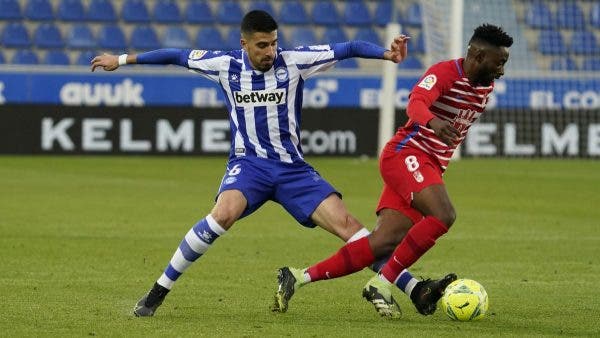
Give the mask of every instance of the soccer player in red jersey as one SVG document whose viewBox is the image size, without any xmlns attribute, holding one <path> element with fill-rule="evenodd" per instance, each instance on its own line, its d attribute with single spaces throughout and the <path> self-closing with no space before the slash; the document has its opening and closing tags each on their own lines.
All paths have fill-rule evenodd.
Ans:
<svg viewBox="0 0 600 338">
<path fill-rule="evenodd" d="M 446 233 L 455 220 L 456 214 L 442 179 L 443 174 L 455 149 L 464 139 L 470 127 L 483 112 L 494 87 L 494 80 L 502 77 L 513 40 L 502 28 L 487 23 L 476 28 L 469 42 L 466 57 L 437 63 L 428 69 L 411 92 L 407 108 L 408 121 L 386 145 L 380 157 L 380 170 L 384 185 L 377 209 L 377 228 L 368 236 L 347 244 L 331 257 L 305 269 L 281 268 L 278 276 L 279 288 L 275 296 L 274 311 L 286 312 L 289 301 L 297 288 L 311 282 L 339 277 L 359 271 L 379 260 L 389 258 L 383 267 L 363 288 L 363 297 L 373 304 L 379 315 L 396 318 L 401 314 L 399 306 L 390 294 L 393 283 L 409 296 L 420 314 L 426 315 L 434 313 L 437 302 L 446 286 L 457 278 L 455 274 L 449 274 L 442 279 L 419 281 L 412 277 L 406 270 L 431 248 L 439 237 Z"/>
</svg>

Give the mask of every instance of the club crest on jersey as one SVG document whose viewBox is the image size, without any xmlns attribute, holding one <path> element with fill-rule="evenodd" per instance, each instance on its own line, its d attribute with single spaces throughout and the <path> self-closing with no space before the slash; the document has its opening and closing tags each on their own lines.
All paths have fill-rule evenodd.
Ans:
<svg viewBox="0 0 600 338">
<path fill-rule="evenodd" d="M 431 90 L 437 81 L 437 77 L 433 74 L 429 74 L 431 75 L 428 75 L 424 78 L 421 81 L 418 85 L 418 86 L 427 90 Z"/>
<path fill-rule="evenodd" d="M 284 67 L 280 67 L 276 69 L 275 70 L 275 76 L 277 81 L 279 82 L 283 82 L 287 80 L 288 80 L 288 72 L 286 68 Z"/>
<path fill-rule="evenodd" d="M 237 107 L 249 107 L 270 106 L 284 104 L 286 101 L 286 90 L 282 88 L 277 89 L 269 90 L 245 91 L 233 91 L 233 98 L 235 102 Z"/>
<path fill-rule="evenodd" d="M 470 125 L 473 121 L 477 113 L 478 112 L 470 109 L 464 110 L 466 109 L 460 109 L 458 113 L 453 120 L 453 121 L 456 125 L 456 123 L 463 125 Z"/>
<path fill-rule="evenodd" d="M 190 59 L 195 60 L 199 60 L 209 51 L 203 50 L 194 50 L 190 53 L 189 58 Z"/>
<path fill-rule="evenodd" d="M 413 172 L 413 176 L 415 180 L 419 183 L 422 183 L 424 179 L 424 178 L 420 171 L 418 170 L 417 170 Z"/>
</svg>

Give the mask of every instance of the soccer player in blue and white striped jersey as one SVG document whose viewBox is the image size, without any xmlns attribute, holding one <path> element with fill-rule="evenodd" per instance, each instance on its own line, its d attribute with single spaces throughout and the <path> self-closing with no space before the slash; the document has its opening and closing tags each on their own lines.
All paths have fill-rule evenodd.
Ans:
<svg viewBox="0 0 600 338">
<path fill-rule="evenodd" d="M 245 15 L 241 24 L 241 50 L 226 51 L 162 49 L 135 55 L 102 55 L 92 59 L 92 71 L 98 66 L 110 72 L 125 64 L 175 64 L 185 67 L 215 82 L 223 91 L 229 115 L 231 131 L 231 147 L 227 168 L 211 212 L 190 229 L 179 245 L 164 271 L 152 288 L 135 306 L 134 314 L 138 316 L 152 316 L 180 275 L 239 219 L 252 213 L 269 200 L 279 203 L 301 224 L 307 227 L 319 226 L 350 243 L 369 234 L 361 223 L 351 216 L 340 198 L 341 194 L 304 160 L 300 142 L 300 123 L 303 86 L 306 79 L 333 66 L 338 61 L 352 57 L 357 57 L 388 60 L 397 63 L 406 58 L 408 37 L 400 36 L 394 39 L 389 50 L 365 41 L 353 41 L 328 45 L 309 46 L 288 50 L 278 48 L 278 25 L 267 12 L 254 10 Z M 364 264 L 360 261 L 349 264 Z"/>
</svg>

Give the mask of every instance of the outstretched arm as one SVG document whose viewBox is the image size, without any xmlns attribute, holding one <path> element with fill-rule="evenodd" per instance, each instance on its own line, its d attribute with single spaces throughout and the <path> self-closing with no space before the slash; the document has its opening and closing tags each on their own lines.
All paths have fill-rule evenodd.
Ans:
<svg viewBox="0 0 600 338">
<path fill-rule="evenodd" d="M 190 50 L 174 49 L 160 49 L 158 50 L 137 54 L 133 54 L 131 55 L 123 54 L 119 56 L 107 54 L 96 56 L 92 61 L 92 73 L 97 67 L 101 67 L 106 71 L 114 71 L 120 66 L 126 64 L 173 64 L 188 67 L 187 61 Z"/>
<path fill-rule="evenodd" d="M 401 62 L 407 56 L 407 43 L 410 38 L 404 35 L 397 36 L 392 43 L 389 50 L 375 44 L 368 42 L 359 40 L 342 43 L 338 43 L 333 45 L 336 58 L 340 60 L 352 57 L 356 57 L 380 59 L 388 60 L 397 63 Z"/>
<path fill-rule="evenodd" d="M 391 44 L 390 50 L 386 51 L 383 58 L 386 60 L 389 60 L 395 63 L 399 63 L 405 59 L 408 53 L 407 48 L 407 44 L 410 37 L 405 35 L 401 35 L 396 37 Z"/>
</svg>

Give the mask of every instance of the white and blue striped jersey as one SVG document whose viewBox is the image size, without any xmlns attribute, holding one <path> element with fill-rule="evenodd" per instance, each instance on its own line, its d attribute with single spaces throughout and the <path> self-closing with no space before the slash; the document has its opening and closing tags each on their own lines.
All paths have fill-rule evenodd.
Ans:
<svg viewBox="0 0 600 338">
<path fill-rule="evenodd" d="M 288 163 L 304 162 L 300 141 L 300 126 L 304 81 L 313 75 L 328 69 L 345 56 L 336 58 L 335 45 L 319 45 L 287 50 L 279 49 L 272 68 L 265 72 L 253 69 L 247 54 L 244 50 L 218 51 L 192 50 L 187 58 L 188 68 L 219 84 L 223 92 L 229 115 L 231 131 L 231 144 L 230 159 L 242 156 L 251 156 L 276 160 Z"/>
</svg>

